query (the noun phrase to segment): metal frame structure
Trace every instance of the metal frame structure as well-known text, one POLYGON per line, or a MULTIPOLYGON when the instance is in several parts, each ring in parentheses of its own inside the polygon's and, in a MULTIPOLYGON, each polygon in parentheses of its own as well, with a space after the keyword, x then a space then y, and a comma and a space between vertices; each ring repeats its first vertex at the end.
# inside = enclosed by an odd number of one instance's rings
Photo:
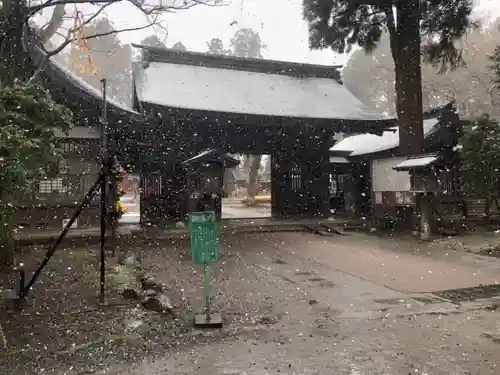
MULTIPOLYGON (((102 112, 100 132, 101 136, 101 171, 97 179, 85 196, 71 218, 67 223, 58 237, 50 247, 41 263, 35 271, 29 281, 25 284, 25 270, 21 269, 19 275, 19 284, 17 300, 16 304, 18 308, 22 307, 26 298, 44 269, 54 254, 76 220, 98 191, 100 191, 100 299, 103 303, 105 299, 105 274, 106 252, 105 246, 106 238, 106 230, 109 223, 113 229, 117 225, 111 218, 116 216, 111 214, 114 209, 114 201, 116 198, 116 184, 112 182, 116 179, 111 174, 115 158, 109 151, 108 136, 106 79, 102 79, 102 112)), ((117 231, 112 229, 112 234, 113 256, 115 253, 114 249, 115 241, 113 236, 117 231)))

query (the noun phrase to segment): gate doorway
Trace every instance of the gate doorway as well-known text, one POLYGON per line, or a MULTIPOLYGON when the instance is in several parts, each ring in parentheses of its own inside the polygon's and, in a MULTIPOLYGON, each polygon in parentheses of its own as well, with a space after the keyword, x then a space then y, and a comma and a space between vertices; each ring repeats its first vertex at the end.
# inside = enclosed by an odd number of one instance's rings
POLYGON ((120 184, 120 189, 125 193, 120 198, 120 202, 123 207, 125 211, 119 220, 119 224, 140 224, 140 176, 137 174, 126 174, 120 184))
POLYGON ((222 219, 239 219, 262 218, 268 218, 272 217, 271 200, 272 202, 271 185, 272 178, 271 165, 271 156, 266 154, 246 154, 235 157, 240 160, 240 164, 233 168, 226 170, 224 174, 222 206, 222 219))

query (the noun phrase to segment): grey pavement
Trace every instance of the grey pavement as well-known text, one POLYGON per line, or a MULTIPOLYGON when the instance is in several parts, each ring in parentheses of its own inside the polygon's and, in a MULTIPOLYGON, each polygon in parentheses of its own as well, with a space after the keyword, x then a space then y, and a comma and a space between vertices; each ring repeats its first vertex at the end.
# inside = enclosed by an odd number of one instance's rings
POLYGON ((247 206, 242 203, 242 198, 223 198, 222 203, 222 219, 255 218, 266 218, 271 217, 271 206, 266 204, 250 207, 247 206))
POLYGON ((222 210, 222 218, 225 219, 260 218, 267 218, 271 217, 271 209, 262 209, 258 210, 253 208, 241 207, 227 207, 223 205, 222 210))
MULTIPOLYGON (((211 266, 212 308, 224 316, 224 328, 219 331, 184 329, 180 331, 166 331, 154 336, 141 336, 141 324, 127 326, 125 334, 141 338, 139 342, 119 344, 120 352, 109 351, 104 344, 88 351, 84 349, 69 355, 59 355, 55 364, 45 365, 43 373, 18 370, 18 374, 82 375, 91 373, 100 375, 229 374, 238 375, 261 374, 375 375, 428 374, 500 374, 500 331, 499 318, 500 296, 460 302, 448 300, 433 293, 445 289, 469 287, 498 282, 500 263, 497 258, 488 258, 465 252, 454 251, 437 243, 425 244, 401 238, 394 240, 357 233, 331 237, 299 233, 253 233, 220 236, 220 260, 211 266)), ((136 248, 144 267, 166 286, 169 297, 188 314, 201 311, 203 304, 202 266, 190 264, 189 248, 159 242, 136 248)))
POLYGON ((121 197, 121 201, 127 209, 120 219, 120 224, 135 224, 140 222, 140 200, 138 196, 136 200, 132 195, 126 195, 121 197))
POLYGON ((431 292, 441 289, 480 285, 498 280, 494 262, 484 258, 485 270, 473 263, 478 259, 468 255, 446 257, 446 248, 438 249, 423 244, 401 243, 363 235, 330 237, 278 233, 225 239, 221 242, 225 256, 219 269, 215 266, 213 286, 217 290, 214 305, 230 314, 241 309, 244 319, 229 322, 221 332, 192 331, 184 337, 184 341, 170 350, 136 361, 131 365, 114 364, 99 374, 130 375, 192 374, 216 375, 221 374, 325 374, 373 375, 378 374, 500 374, 500 329, 497 312, 486 308, 500 302, 499 298, 460 304, 436 298, 431 292), (268 316, 267 320, 258 319, 263 314, 268 316), (233 264, 228 259, 238 259, 233 264))
POLYGON ((327 266, 334 270, 341 271, 386 287, 403 292, 409 293, 430 292, 442 290, 500 283, 500 263, 495 259, 482 257, 464 252, 456 252, 403 239, 395 240, 380 238, 360 233, 334 237, 321 237, 305 234, 296 234, 276 235, 274 240, 262 238, 281 250, 288 251, 327 266))
POLYGON ((497 354, 498 346, 489 334, 478 331, 475 325, 482 324, 494 328, 494 313, 474 313, 455 316, 419 316, 409 319, 397 319, 389 318, 377 321, 357 320, 336 320, 329 322, 319 322, 314 325, 298 325, 280 329, 257 331, 217 342, 203 342, 186 350, 177 351, 156 360, 145 360, 132 367, 115 370, 111 369, 101 374, 159 375, 164 374, 193 374, 216 375, 223 374, 246 375, 252 374, 267 375, 275 374, 300 375, 306 374, 385 375, 420 374, 432 375, 498 374, 499 358, 497 354))

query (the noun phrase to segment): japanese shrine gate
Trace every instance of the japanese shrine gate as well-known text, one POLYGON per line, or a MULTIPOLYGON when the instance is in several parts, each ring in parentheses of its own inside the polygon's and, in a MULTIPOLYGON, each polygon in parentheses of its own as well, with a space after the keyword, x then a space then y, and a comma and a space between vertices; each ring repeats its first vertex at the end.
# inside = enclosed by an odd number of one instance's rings
POLYGON ((179 51, 140 45, 133 45, 143 50, 143 59, 133 66, 134 98, 134 110, 148 113, 156 119, 142 128, 141 171, 142 176, 141 221, 158 224, 167 221, 183 220, 186 214, 188 194, 181 162, 209 148, 217 149, 226 153, 271 154, 272 177, 271 188, 272 216, 276 218, 305 217, 328 217, 330 212, 329 193, 330 149, 334 132, 382 132, 391 121, 360 102, 341 84, 338 67, 332 67, 253 59, 247 59, 179 51))

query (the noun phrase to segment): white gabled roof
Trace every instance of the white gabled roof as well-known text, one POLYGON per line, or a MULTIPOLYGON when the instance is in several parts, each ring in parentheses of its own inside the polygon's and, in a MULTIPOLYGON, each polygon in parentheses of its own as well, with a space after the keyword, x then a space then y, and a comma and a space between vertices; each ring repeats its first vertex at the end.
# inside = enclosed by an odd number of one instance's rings
POLYGON ((242 114, 250 114, 302 118, 358 120, 388 120, 386 116, 362 103, 342 85, 330 78, 300 78, 279 74, 270 74, 222 68, 217 68, 159 62, 148 62, 146 66, 138 62, 134 70, 134 81, 138 101, 174 108, 242 114))
MULTIPOLYGON (((399 131, 398 127, 394 127, 387 131, 386 131, 380 136, 372 134, 363 134, 351 136, 344 139, 333 146, 329 151, 351 151, 350 156, 359 156, 388 150, 399 147, 399 131)), ((440 119, 436 118, 426 119, 423 123, 424 137, 430 134, 438 123, 440 119)))
POLYGON ((70 129, 67 134, 58 129, 55 129, 54 133, 56 137, 60 138, 79 139, 100 139, 100 133, 98 128, 77 126, 70 129))
POLYGON ((330 159, 330 163, 345 164, 351 163, 350 162, 350 161, 344 157, 331 156, 330 159))
MULTIPOLYGON (((52 80, 54 79, 53 74, 63 76, 66 81, 70 82, 84 93, 95 98, 102 98, 100 90, 94 87, 73 72, 68 67, 54 59, 47 56, 46 50, 41 47, 42 42, 41 42, 36 35, 36 31, 37 27, 34 27, 35 30, 31 30, 25 24, 25 31, 24 38, 26 38, 24 46, 35 64, 44 64, 46 59, 48 58, 48 65, 44 70, 50 71, 49 75, 52 80)), ((108 97, 107 102, 111 105, 124 111, 133 114, 139 114, 123 103, 108 97)))
POLYGON ((409 158, 398 164, 393 167, 394 170, 406 170, 419 167, 423 167, 431 165, 433 163, 438 160, 438 156, 436 155, 421 155, 423 156, 409 158))
MULTIPOLYGON (((67 67, 53 58, 49 59, 51 64, 68 78, 77 84, 84 91, 88 94, 94 97, 98 98, 102 98, 102 93, 96 88, 77 75, 73 72, 67 67)), ((107 102, 114 106, 123 110, 127 112, 138 114, 138 112, 133 111, 133 109, 123 103, 112 98, 108 97, 107 102)))

